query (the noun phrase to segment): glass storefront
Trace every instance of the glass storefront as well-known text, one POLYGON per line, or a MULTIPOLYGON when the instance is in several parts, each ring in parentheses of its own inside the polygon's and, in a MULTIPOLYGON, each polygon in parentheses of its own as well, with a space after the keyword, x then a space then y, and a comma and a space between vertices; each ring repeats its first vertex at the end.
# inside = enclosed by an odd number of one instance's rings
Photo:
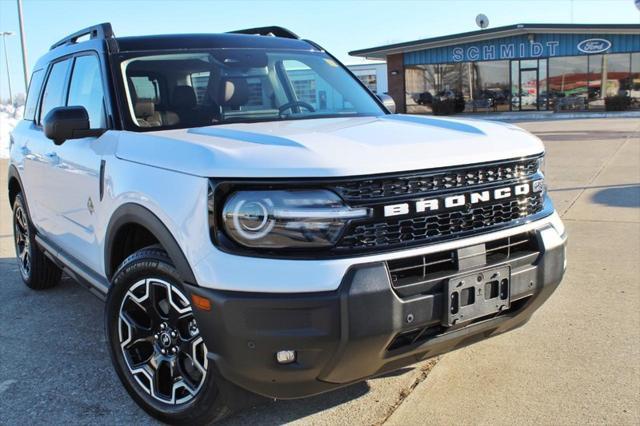
POLYGON ((567 110, 600 110, 605 108, 605 98, 620 95, 631 97, 631 108, 640 108, 640 53, 600 54, 564 57, 555 57, 548 59, 486 61, 428 65, 407 65, 405 71, 405 87, 407 95, 407 113, 429 113, 434 100, 454 99, 464 112, 496 111, 567 110))
POLYGON ((640 108, 640 53, 633 53, 631 59, 631 69, 630 82, 629 95, 632 99, 636 108, 640 108))
POLYGON ((552 58, 549 61, 549 76, 548 80, 549 92, 549 108, 554 110, 581 109, 585 109, 589 92, 588 85, 588 56, 574 57, 552 58))
MULTIPOLYGON (((485 105, 489 105, 496 111, 509 111, 509 102, 511 98, 511 91, 509 79, 509 65, 508 61, 495 61, 493 62, 477 62, 474 66, 474 74, 473 97, 472 102, 475 101, 476 111, 483 100, 485 105)), ((471 108, 473 109, 473 102, 471 108)))

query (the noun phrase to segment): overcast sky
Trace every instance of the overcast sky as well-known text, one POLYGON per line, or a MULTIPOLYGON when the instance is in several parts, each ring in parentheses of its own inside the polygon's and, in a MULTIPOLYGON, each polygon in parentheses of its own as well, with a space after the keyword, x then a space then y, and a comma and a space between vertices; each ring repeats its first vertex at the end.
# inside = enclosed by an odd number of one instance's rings
MULTIPOLYGON (((640 13, 632 0, 447 0, 387 1, 305 1, 301 0, 279 1, 170 1, 156 0, 140 1, 118 0, 113 1, 83 0, 24 0, 24 16, 29 66, 33 66, 38 57, 45 53, 52 43, 77 30, 101 22, 111 22, 116 36, 171 33, 212 33, 257 26, 276 25, 287 27, 302 37, 316 41, 347 64, 362 62, 347 55, 349 51, 391 43, 476 30, 475 17, 479 12, 489 16, 490 27, 524 23, 640 23, 640 13)), ((20 55, 16 0, 0 0, 0 31, 14 31, 16 35, 6 38, 14 93, 24 91, 20 55)), ((6 66, 3 51, 0 57, 0 98, 7 98, 6 66)))

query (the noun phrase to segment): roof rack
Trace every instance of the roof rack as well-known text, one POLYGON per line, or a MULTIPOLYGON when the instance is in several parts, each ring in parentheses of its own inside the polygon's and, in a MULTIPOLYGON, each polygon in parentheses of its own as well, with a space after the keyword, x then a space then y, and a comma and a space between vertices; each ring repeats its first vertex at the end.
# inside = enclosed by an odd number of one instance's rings
POLYGON ((89 35, 90 39, 108 39, 114 37, 113 31, 110 23, 102 23, 97 25, 91 26, 74 33, 62 39, 51 46, 50 49, 51 50, 64 45, 76 43, 78 39, 84 36, 89 35))
POLYGON ((231 31, 228 33, 269 36, 285 38, 296 39, 300 39, 297 35, 291 31, 285 28, 277 26, 269 26, 265 27, 260 27, 231 31))

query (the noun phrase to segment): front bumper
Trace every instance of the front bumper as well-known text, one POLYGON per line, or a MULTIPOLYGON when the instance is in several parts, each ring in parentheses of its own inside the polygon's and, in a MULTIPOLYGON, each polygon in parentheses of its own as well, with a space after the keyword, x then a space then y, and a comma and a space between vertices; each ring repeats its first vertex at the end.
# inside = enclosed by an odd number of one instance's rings
MULTIPOLYGON (((394 370, 516 328, 524 324, 558 286, 564 274, 566 237, 549 223, 533 231, 538 242, 539 254, 531 264, 517 266, 511 274, 511 309, 498 315, 453 327, 442 327, 446 306, 442 293, 419 295, 402 299, 392 287, 387 265, 383 260, 350 266, 337 290, 324 292, 286 294, 234 292, 187 286, 189 292, 208 298, 213 303, 210 311, 195 310, 196 319, 209 351, 209 356, 222 376, 240 387, 265 396, 277 398, 297 398, 321 393, 394 370), (287 365, 277 364, 274 354, 281 350, 296 350, 297 361, 287 365)), ((472 269, 459 272, 467 275, 472 269)))

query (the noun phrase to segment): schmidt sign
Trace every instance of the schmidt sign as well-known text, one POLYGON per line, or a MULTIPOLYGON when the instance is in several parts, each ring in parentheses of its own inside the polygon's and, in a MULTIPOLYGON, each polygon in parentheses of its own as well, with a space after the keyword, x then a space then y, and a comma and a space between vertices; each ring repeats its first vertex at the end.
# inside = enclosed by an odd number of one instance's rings
POLYGON ((611 41, 603 38, 591 38, 583 40, 578 43, 557 39, 543 40, 530 40, 526 37, 517 37, 505 42, 498 40, 488 43, 483 43, 451 47, 450 52, 449 62, 465 62, 531 58, 538 58, 584 54, 593 54, 607 52, 612 46, 611 41))

